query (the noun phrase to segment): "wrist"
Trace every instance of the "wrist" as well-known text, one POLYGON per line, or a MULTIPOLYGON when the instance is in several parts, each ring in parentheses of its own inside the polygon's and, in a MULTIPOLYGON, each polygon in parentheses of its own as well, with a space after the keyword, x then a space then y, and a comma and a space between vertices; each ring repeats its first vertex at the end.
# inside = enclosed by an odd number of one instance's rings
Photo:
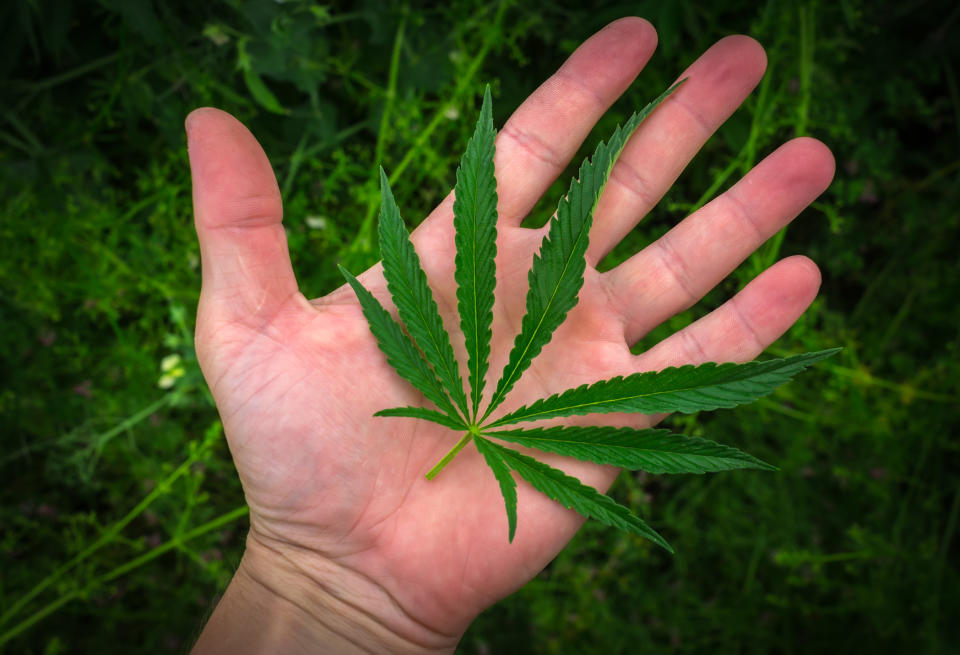
POLYGON ((426 654, 452 653, 460 637, 441 634, 419 623, 405 612, 380 585, 365 576, 311 552, 292 551, 259 537, 251 530, 243 558, 234 577, 197 643, 193 654, 283 652, 291 655, 313 653, 371 653, 426 654))

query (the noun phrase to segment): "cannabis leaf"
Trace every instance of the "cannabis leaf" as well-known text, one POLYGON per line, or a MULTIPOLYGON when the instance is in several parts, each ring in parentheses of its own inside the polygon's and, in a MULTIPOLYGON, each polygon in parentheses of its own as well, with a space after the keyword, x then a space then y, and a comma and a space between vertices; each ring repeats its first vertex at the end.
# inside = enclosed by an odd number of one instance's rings
POLYGON ((468 366, 471 391, 472 415, 476 415, 481 401, 488 364, 494 303, 497 205, 497 196, 493 162, 495 133, 492 118, 492 105, 489 88, 485 92, 479 120, 474 136, 469 141, 457 174, 454 205, 455 244, 457 253, 455 258, 458 307, 468 358, 468 366))
POLYGON ((625 377, 618 377, 568 390, 516 410, 489 424, 493 427, 524 421, 540 420, 554 417, 595 413, 632 412, 651 414, 666 412, 692 412, 732 407, 753 401, 771 392, 801 370, 840 351, 836 348, 774 360, 749 362, 745 364, 724 364, 708 363, 697 366, 670 367, 661 371, 640 373, 625 377))
POLYGON ((492 443, 482 437, 475 440, 476 447, 492 470, 500 485, 501 493, 504 499, 508 521, 508 539, 512 542, 516 529, 516 510, 517 504, 516 483, 511 474, 509 465, 502 455, 502 449, 498 448, 492 443))
POLYGON ((534 260, 529 276, 529 286, 526 302, 527 312, 522 320, 521 329, 492 399, 484 415, 484 420, 500 404, 524 371, 550 340, 555 329, 562 323, 570 309, 576 305, 585 269, 585 254, 594 210, 611 172, 615 161, 633 132, 650 112, 677 87, 677 83, 640 112, 634 114, 622 128, 618 126, 608 143, 600 142, 592 156, 581 164, 578 177, 571 182, 567 195, 560 201, 557 212, 550 223, 549 232, 534 260))
POLYGON ((644 522, 625 507, 576 479, 533 458, 508 448, 497 445, 478 436, 478 443, 484 442, 484 446, 498 453, 504 463, 519 474, 538 491, 585 516, 593 518, 608 525, 643 536, 673 552, 668 543, 644 522))
POLYGON ((361 305, 362 310, 372 332, 376 338, 379 346, 386 356, 389 364, 405 379, 424 394, 423 395, 444 411, 452 425, 464 426, 438 379, 407 336, 374 296, 360 284, 356 278, 340 265, 339 269, 355 292, 361 305))
POLYGON ((458 167, 453 208, 456 252, 454 273, 460 329, 467 355, 468 396, 438 307, 382 168, 381 172, 380 246, 386 285, 404 327, 342 266, 340 270, 355 292, 371 330, 390 365, 436 407, 387 407, 374 415, 425 419, 462 433, 460 439, 426 475, 431 480, 471 441, 492 471, 504 500, 510 542, 517 531, 517 474, 539 492, 582 515, 644 537, 673 552, 665 540, 630 510, 567 474, 497 441, 587 461, 659 474, 700 473, 749 468, 775 470, 772 466, 738 449, 703 438, 673 434, 667 430, 570 426, 498 429, 517 423, 576 415, 617 412, 690 412, 733 407, 767 395, 799 372, 840 350, 834 349, 764 361, 674 367, 585 384, 533 402, 492 421, 488 421, 576 303, 584 278, 589 234, 597 204, 616 161, 634 130, 682 81, 635 114, 585 160, 558 207, 528 275, 526 311, 508 359, 485 409, 481 410, 489 362, 496 277, 497 197, 494 169, 495 136, 489 87, 485 92, 478 122, 458 167))
POLYGON ((379 238, 384 274, 388 289, 398 310, 401 320, 451 396, 464 415, 468 414, 462 382, 449 337, 444 328, 436 303, 393 196, 386 173, 380 168, 382 204, 379 220, 379 238))
POLYGON ((639 430, 601 426, 580 427, 575 426, 525 430, 505 430, 485 432, 487 436, 548 452, 571 456, 583 460, 657 474, 670 473, 699 473, 748 468, 775 470, 775 468, 740 450, 702 438, 679 435, 663 429, 639 430))

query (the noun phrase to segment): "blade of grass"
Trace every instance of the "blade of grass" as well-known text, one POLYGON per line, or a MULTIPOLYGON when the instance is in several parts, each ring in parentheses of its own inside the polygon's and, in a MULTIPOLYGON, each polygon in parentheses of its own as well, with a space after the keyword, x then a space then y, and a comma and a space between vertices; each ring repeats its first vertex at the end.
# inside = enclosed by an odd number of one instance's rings
MULTIPOLYGON (((460 77, 453 93, 447 101, 440 106, 401 160, 392 170, 389 181, 394 184, 407 168, 421 152, 430 139, 433 133, 446 119, 446 112, 457 104, 467 92, 483 62, 494 44, 499 42, 500 29, 508 2, 501 0, 497 6, 497 11, 483 42, 467 69, 466 73, 460 77)), ((370 237, 374 219, 379 203, 378 194, 371 194, 366 213, 357 235, 365 235, 365 238, 357 238, 350 247, 351 251, 369 252, 372 245, 370 237)))
MULTIPOLYGON (((402 51, 407 15, 405 11, 396 30, 388 75, 387 87, 384 92, 384 107, 378 129, 373 161, 376 168, 373 179, 379 179, 376 175, 377 170, 382 170, 384 154, 390 133, 391 124, 390 120, 396 96, 396 90, 399 67, 399 61, 402 51)), ((361 225, 353 245, 364 251, 369 251, 372 246, 371 239, 373 223, 372 219, 380 196, 379 191, 375 186, 371 186, 369 193, 371 200, 367 215, 361 225)))

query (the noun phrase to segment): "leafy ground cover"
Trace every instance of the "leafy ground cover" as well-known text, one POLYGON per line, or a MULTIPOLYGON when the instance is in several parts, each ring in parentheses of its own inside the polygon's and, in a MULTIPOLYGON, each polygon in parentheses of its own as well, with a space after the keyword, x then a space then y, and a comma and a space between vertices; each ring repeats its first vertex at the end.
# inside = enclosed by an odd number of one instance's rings
MULTIPOLYGON (((285 198, 287 232, 301 289, 313 297, 340 285, 334 261, 358 271, 376 260, 377 165, 383 163, 408 224, 415 225, 449 190, 485 84, 492 84, 496 125, 584 38, 616 16, 643 15, 657 26, 661 44, 648 69, 587 140, 588 148, 661 90, 711 42, 729 33, 748 33, 766 45, 770 63, 763 83, 684 173, 676 187, 604 263, 612 266, 728 185, 786 138, 807 133, 828 142, 838 158, 838 176, 828 192, 701 303, 645 338, 642 348, 705 313, 778 257, 798 252, 813 256, 824 272, 824 289, 811 311, 768 352, 777 356, 843 345, 844 351, 770 397, 738 410, 674 416, 665 427, 737 446, 782 468, 779 474, 657 478, 623 473, 610 494, 670 532, 676 558, 638 537, 587 524, 565 551, 527 587, 481 616, 461 643, 461 652, 621 652, 669 648, 675 652, 945 652, 960 639, 953 617, 960 606, 957 526, 960 504, 957 244, 960 240, 960 108, 958 40, 949 38, 959 11, 949 3, 599 3, 450 3, 442 9, 391 9, 386 3, 224 2, 78 1, 35 0, 2 3, 0 23, 9 27, 0 47, 0 475, 0 648, 7 652, 175 652, 186 648, 239 559, 245 526, 243 498, 193 353, 191 334, 199 283, 182 121, 188 110, 207 103, 229 110, 249 125, 271 155, 285 198)), ((558 183, 529 218, 533 225, 546 221, 564 190, 558 183)))

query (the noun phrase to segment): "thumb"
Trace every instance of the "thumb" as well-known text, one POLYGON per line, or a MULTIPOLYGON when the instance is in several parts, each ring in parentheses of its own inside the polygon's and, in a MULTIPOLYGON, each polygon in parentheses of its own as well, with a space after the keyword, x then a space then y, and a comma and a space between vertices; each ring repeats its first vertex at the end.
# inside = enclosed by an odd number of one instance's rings
POLYGON ((266 155, 252 134, 230 114, 213 108, 200 108, 190 113, 185 123, 192 176, 195 225, 200 245, 202 265, 202 289, 198 321, 237 322, 256 328, 270 322, 298 293, 282 223, 282 206, 278 185, 266 155))

